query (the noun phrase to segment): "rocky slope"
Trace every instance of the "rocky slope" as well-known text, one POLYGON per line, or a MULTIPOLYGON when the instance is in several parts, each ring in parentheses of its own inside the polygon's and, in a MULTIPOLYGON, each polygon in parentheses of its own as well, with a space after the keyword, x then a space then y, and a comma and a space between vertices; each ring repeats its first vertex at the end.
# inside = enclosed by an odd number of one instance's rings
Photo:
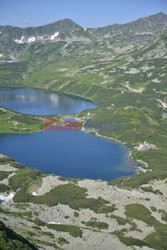
MULTIPOLYGON (((138 189, 126 189, 115 186, 105 181, 81 180, 64 178, 54 175, 42 175, 39 180, 37 176, 29 181, 27 192, 33 197, 32 201, 25 202, 26 193, 21 198, 19 188, 24 183, 22 177, 24 170, 27 175, 27 169, 16 170, 21 167, 13 162, 7 165, 9 159, 1 155, 0 171, 1 185, 9 185, 8 193, 0 194, 0 199, 4 198, 1 204, 0 217, 5 224, 29 240, 40 249, 59 249, 84 249, 88 248, 95 249, 111 249, 126 249, 139 249, 165 249, 166 241, 165 236, 167 228, 166 224, 167 208, 167 198, 166 193, 167 183, 163 181, 155 181, 147 185, 143 185, 138 189), (54 197, 52 194, 52 202, 56 201, 60 191, 61 199, 56 205, 49 203, 50 196, 53 190, 57 190, 54 197), (86 197, 83 196, 83 190, 86 190, 86 197), (82 197, 82 201, 78 198, 78 194, 82 197), (98 200, 98 210, 95 204, 98 200), (19 186, 16 179, 19 178, 19 186), (68 194, 73 189, 72 194, 68 194), (72 195, 74 200, 70 200, 72 195), (46 197, 44 201, 42 197, 46 197), (157 237, 157 242, 154 237, 157 237)), ((32 168, 31 178, 33 178, 34 172, 32 168)))

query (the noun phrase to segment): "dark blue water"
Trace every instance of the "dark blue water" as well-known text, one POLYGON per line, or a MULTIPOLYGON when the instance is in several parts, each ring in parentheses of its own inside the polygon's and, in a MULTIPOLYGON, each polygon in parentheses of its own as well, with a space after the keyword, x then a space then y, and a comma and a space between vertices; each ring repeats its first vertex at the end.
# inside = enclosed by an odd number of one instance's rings
POLYGON ((129 152, 129 149, 117 143, 79 131, 47 131, 43 132, 28 134, 6 134, 0 135, 0 152, 13 158, 29 167, 31 167, 42 170, 45 173, 53 173, 61 176, 74 178, 78 177, 83 178, 111 180, 115 179, 119 177, 133 175, 134 173, 134 164, 128 156, 129 152))
POLYGON ((89 101, 84 99, 68 95, 57 93, 52 91, 33 89, 21 89, 1 90, 0 88, 0 105, 13 110, 26 114, 40 115, 61 114, 79 113, 83 110, 93 108, 98 106, 89 101))
MULTIPOLYGON (((79 131, 46 131, 42 132, 29 134, 0 134, 0 153, 12 157, 21 163, 27 166, 42 170, 45 173, 53 173, 61 176, 75 178, 84 178, 95 179, 112 180, 120 177, 133 175, 135 173, 134 164, 128 156, 129 154, 129 149, 120 144, 79 131)), ((0 91, 0 105, 23 113, 32 114, 61 114, 78 113, 82 110, 92 108, 96 106, 93 103, 83 99, 44 90, 26 89, 16 89, 14 90, 10 90, 0 91)))

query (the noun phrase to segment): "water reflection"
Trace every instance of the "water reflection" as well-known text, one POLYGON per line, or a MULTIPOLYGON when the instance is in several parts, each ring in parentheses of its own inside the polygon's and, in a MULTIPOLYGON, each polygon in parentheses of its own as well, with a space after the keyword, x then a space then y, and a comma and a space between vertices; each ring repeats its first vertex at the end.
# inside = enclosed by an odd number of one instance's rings
POLYGON ((78 113, 85 109, 88 109, 96 107, 93 103, 84 99, 71 96, 63 94, 53 92, 45 90, 27 89, 16 89, 12 90, 0 90, 0 105, 1 105, 19 112, 30 114, 44 115, 45 114, 61 114, 78 113))

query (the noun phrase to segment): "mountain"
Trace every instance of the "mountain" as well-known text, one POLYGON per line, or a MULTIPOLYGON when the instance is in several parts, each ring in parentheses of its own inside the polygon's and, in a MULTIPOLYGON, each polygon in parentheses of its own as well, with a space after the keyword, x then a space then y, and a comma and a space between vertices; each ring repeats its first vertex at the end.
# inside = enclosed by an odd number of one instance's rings
POLYGON ((19 45, 28 44, 35 42, 51 41, 66 40, 73 41, 77 40, 82 41, 91 39, 90 38, 90 34, 87 32, 80 26, 69 19, 64 19, 47 25, 36 27, 21 28, 17 27, 9 26, 0 26, 0 46, 4 48, 4 49, 8 49, 12 51, 19 45))
MULTIPOLYGON (((6 190, 2 193, 7 197, 9 191, 15 193, 14 200, 6 204, 0 204, 4 210, 0 211, 2 221, 33 244, 45 249, 55 248, 68 249, 83 249, 87 248, 102 249, 132 249, 166 249, 167 229, 167 170, 166 166, 167 158, 167 60, 167 15, 160 13, 155 15, 142 18, 127 24, 116 24, 102 28, 85 29, 68 19, 63 20, 47 25, 39 27, 20 28, 9 26, 0 26, 0 87, 39 88, 86 98, 97 104, 96 109, 86 110, 78 114, 70 114, 71 118, 82 120, 84 127, 88 118, 95 122, 103 121, 112 122, 113 128, 116 123, 121 125, 119 131, 104 129, 98 129, 87 126, 85 130, 109 139, 121 142, 131 150, 130 156, 135 162, 139 163, 141 167, 134 166, 137 174, 132 176, 124 177, 110 182, 75 179, 71 179, 50 175, 35 175, 39 171, 29 168, 25 168, 11 158, 0 155, 0 164, 3 170, 8 169, 8 173, 1 171, 0 175, 1 189, 6 190), (38 195, 31 195, 34 190, 38 195)), ((28 132, 41 131, 44 117, 24 115, 0 106, 0 132, 13 133, 21 131, 23 127, 28 132)), ((0 230, 5 236, 7 230, 2 223, 0 230)), ((65 113, 62 117, 54 115, 54 119, 66 119, 65 113)), ((10 235, 4 238, 6 242, 9 237, 10 235)))
POLYGON ((92 34, 99 38, 111 38, 116 35, 124 35, 128 33, 128 34, 141 33, 149 34, 152 32, 158 31, 158 30, 167 28, 167 15, 165 15, 165 14, 161 12, 157 14, 145 17, 139 19, 125 24, 117 24, 111 25, 104 27, 100 28, 96 28, 88 29, 90 33, 91 34, 92 34))
POLYGON ((120 39, 120 43, 138 42, 142 42, 149 39, 153 38, 155 33, 166 31, 167 25, 167 15, 162 13, 158 13, 158 14, 138 19, 138 20, 125 24, 117 24, 111 25, 101 28, 90 28, 86 29, 75 23, 69 19, 64 19, 47 25, 35 27, 22 28, 10 26, 0 26, 0 56, 1 60, 6 58, 7 59, 13 58, 14 55, 11 53, 19 52, 27 46, 27 45, 38 42, 41 43, 49 41, 52 42, 60 41, 75 42, 75 41, 82 42, 102 41, 107 40, 120 39))

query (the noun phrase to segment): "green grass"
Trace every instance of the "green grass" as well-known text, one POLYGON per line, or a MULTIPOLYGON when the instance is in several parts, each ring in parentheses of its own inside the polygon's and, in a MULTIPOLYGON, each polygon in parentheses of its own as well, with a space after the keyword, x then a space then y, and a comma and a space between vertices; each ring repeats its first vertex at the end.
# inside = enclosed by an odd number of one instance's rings
MULTIPOLYGON (((10 157, 4 156, 2 157, 0 157, 0 165, 5 165, 9 164, 13 167, 16 168, 21 169, 25 168, 25 166, 17 162, 17 161, 10 157)), ((13 172, 10 171, 5 173, 2 172, 6 172, 4 171, 0 171, 0 176, 2 173, 2 178, 1 176, 2 179, 3 177, 4 176, 8 175, 13 172)))
POLYGON ((69 243, 65 238, 61 237, 58 238, 58 243, 62 245, 66 244, 70 244, 69 243))
POLYGON ((43 221, 37 218, 33 221, 36 225, 41 226, 46 226, 44 225, 48 224, 43 221))
POLYGON ((85 226, 99 229, 101 230, 102 229, 108 229, 108 225, 109 226, 107 223, 94 220, 90 220, 92 221, 82 222, 85 226))
POLYGON ((1 207, 0 209, 0 213, 5 214, 9 216, 15 217, 19 217, 23 218, 26 217, 31 218, 33 214, 33 212, 32 211, 18 212, 11 211, 2 209, 1 207))
MULTIPOLYGON (((11 110, 3 107, 3 112, 1 109, 0 112, 0 132, 7 133, 11 132, 24 133, 34 132, 39 131, 44 129, 44 121, 39 118, 39 117, 31 115, 22 114, 11 110)), ((2 108, 1 105, 0 108, 2 108)))
POLYGON ((77 209, 79 210, 84 208, 88 208, 98 213, 104 213, 109 210, 108 207, 110 206, 107 206, 108 202, 100 198, 96 199, 91 198, 87 198, 86 195, 87 190, 84 188, 79 187, 73 184, 67 184, 63 185, 60 185, 56 187, 47 193, 41 196, 36 196, 36 197, 24 192, 25 191, 18 191, 15 196, 14 199, 15 202, 32 202, 38 204, 45 204, 49 206, 54 206, 58 204, 59 203, 68 205, 73 209, 77 209))
POLYGON ((163 221, 167 222, 167 212, 164 211, 163 213, 162 220, 165 220, 163 221))
POLYGON ((120 217, 121 216, 112 215, 108 216, 113 219, 117 219, 115 220, 117 221, 119 225, 125 225, 126 223, 130 223, 130 221, 128 219, 120 217))
POLYGON ((163 249, 166 250, 167 242, 167 224, 163 225, 165 224, 158 223, 155 229, 156 229, 156 232, 152 233, 149 235, 144 239, 146 243, 147 242, 152 248, 159 250, 163 249))
POLYGON ((17 170, 16 174, 9 178, 9 184, 14 191, 15 189, 15 191, 20 188, 24 190, 26 190, 29 186, 30 184, 35 182, 39 183, 41 179, 42 173, 41 171, 34 169, 30 168, 27 168, 23 169, 17 170))
POLYGON ((75 211, 74 212, 74 217, 79 217, 79 213, 75 211))
POLYGON ((2 192, 8 192, 10 190, 9 186, 8 186, 4 184, 1 184, 0 182, 0 192, 4 193, 2 192))
POLYGON ((140 220, 144 222, 148 225, 150 226, 154 226, 155 231, 156 232, 152 233, 145 238, 144 241, 145 242, 153 248, 156 249, 160 250, 161 249, 166 249, 167 243, 167 224, 163 224, 159 222, 156 218, 152 216, 150 211, 144 206, 140 204, 130 204, 125 206, 126 210, 125 212, 126 216, 140 220))
MULTIPOLYGON (((0 171, 0 181, 2 181, 2 180, 7 178, 12 172, 4 171, 0 171)), ((1 158, 0 157, 0 159, 1 159, 1 158)))
POLYGON ((76 237, 82 237, 82 233, 83 233, 81 229, 77 226, 72 225, 60 224, 61 225, 57 224, 49 224, 46 226, 50 229, 51 229, 62 232, 68 232, 71 236, 76 237))
POLYGON ((137 246, 141 247, 145 246, 150 247, 152 246, 148 243, 142 240, 136 238, 123 236, 124 235, 119 234, 119 232, 115 232, 114 234, 116 234, 119 239, 124 245, 129 246, 137 246))
POLYGON ((98 199, 91 198, 87 198, 87 190, 86 188, 82 188, 78 186, 71 183, 69 184, 60 185, 56 187, 47 193, 43 195, 39 196, 33 196, 26 191, 27 187, 33 183, 36 182, 38 183, 41 173, 40 171, 36 171, 30 168, 27 172, 19 170, 18 174, 10 178, 9 183, 14 190, 18 189, 19 185, 22 189, 18 191, 13 198, 16 203, 20 203, 29 202, 37 204, 45 204, 49 206, 54 206, 58 204, 59 203, 68 205, 70 208, 79 210, 88 208, 96 212, 97 213, 108 213, 112 212, 116 209, 114 203, 112 206, 107 204, 109 204, 109 202, 99 197, 98 199), (27 177, 28 173, 28 177, 25 181, 25 173, 27 177))
POLYGON ((156 220, 151 214, 151 213, 144 205, 135 203, 134 204, 130 204, 125 206, 126 212, 125 210, 125 215, 128 217, 134 218, 142 221, 151 226, 155 226, 156 224, 156 220))
POLYGON ((150 192, 155 194, 162 195, 162 191, 161 193, 158 189, 154 190, 153 191, 152 187, 141 187, 142 190, 146 192, 150 192))

